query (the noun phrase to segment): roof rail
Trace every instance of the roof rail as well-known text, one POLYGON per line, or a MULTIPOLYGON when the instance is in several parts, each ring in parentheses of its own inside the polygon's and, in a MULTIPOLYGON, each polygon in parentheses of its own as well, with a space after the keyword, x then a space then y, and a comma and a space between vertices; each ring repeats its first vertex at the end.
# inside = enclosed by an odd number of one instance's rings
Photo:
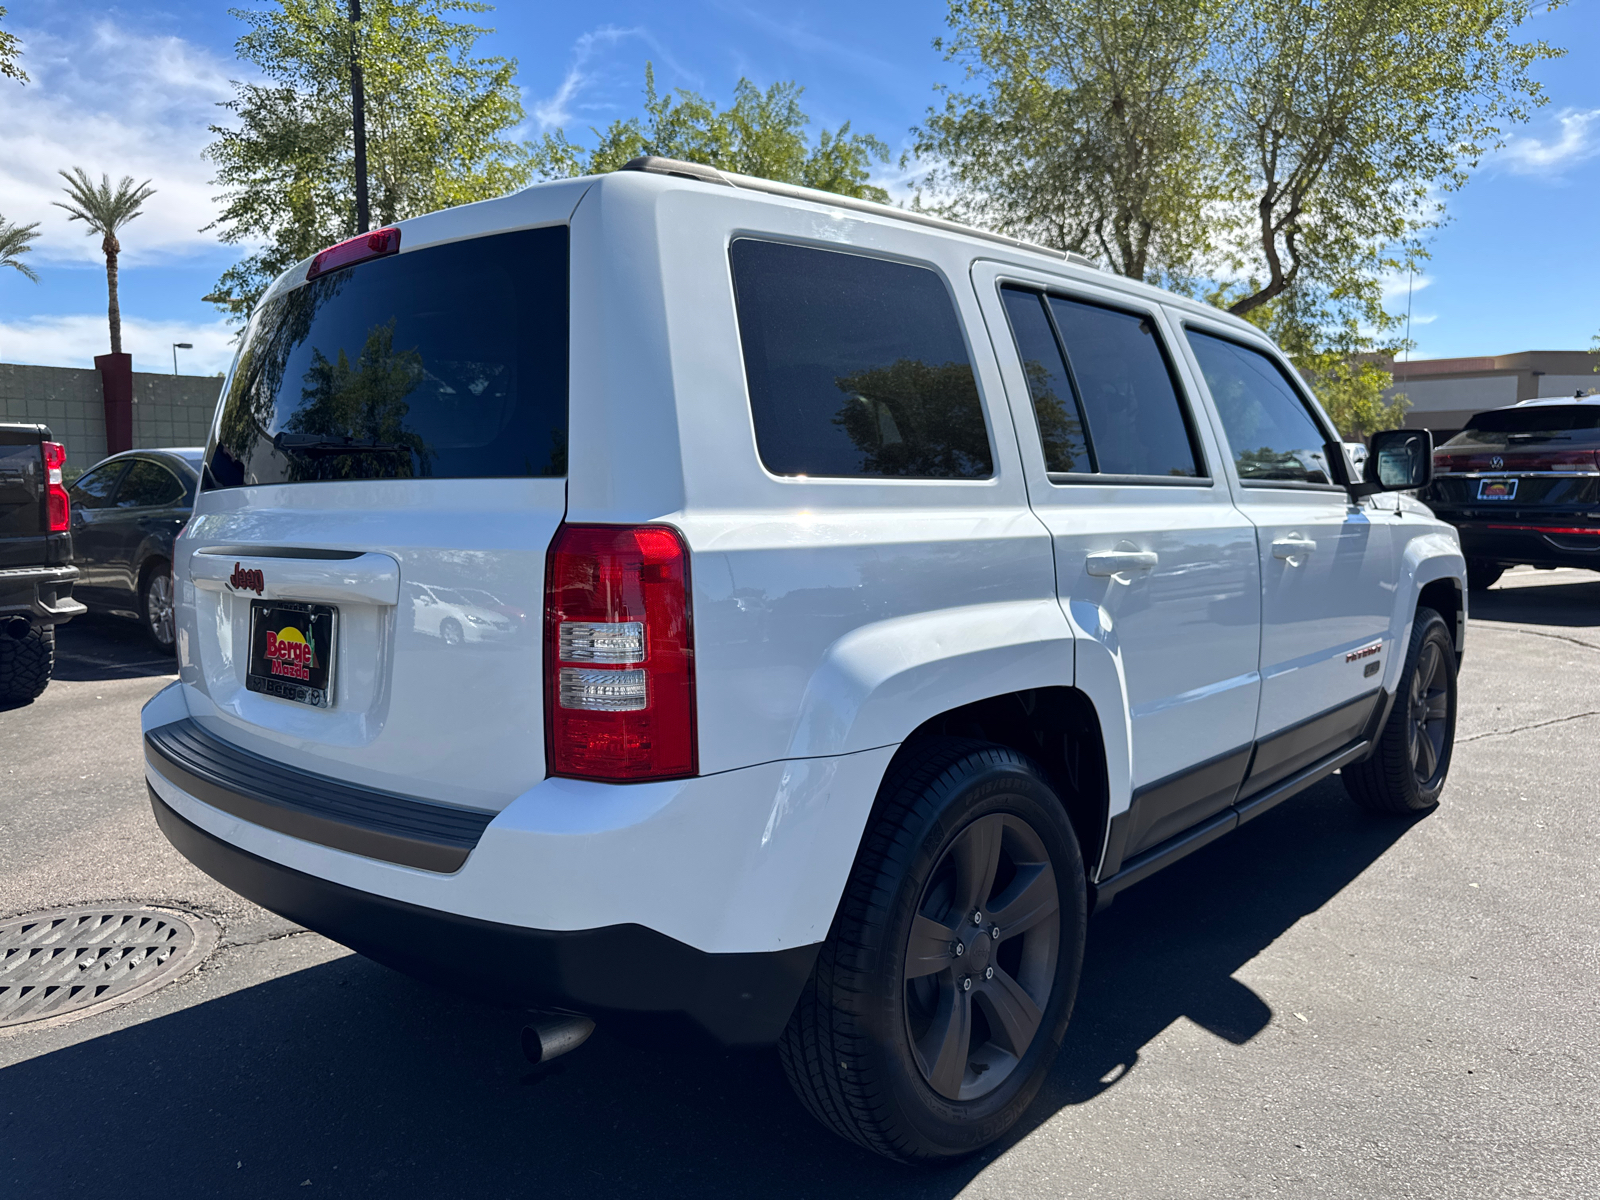
POLYGON ((862 212, 1002 244, 1009 247, 1047 255, 1077 265, 1098 269, 1100 265, 1086 256, 937 217, 925 213, 825 191, 716 169, 702 164, 656 156, 640 156, 629 161, 620 169, 675 176, 813 202, 862 212))

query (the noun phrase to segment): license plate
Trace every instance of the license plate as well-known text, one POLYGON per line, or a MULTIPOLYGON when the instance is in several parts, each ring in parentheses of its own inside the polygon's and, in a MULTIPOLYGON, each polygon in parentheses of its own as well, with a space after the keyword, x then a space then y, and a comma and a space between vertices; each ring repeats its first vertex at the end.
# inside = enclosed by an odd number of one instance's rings
POLYGON ((251 603, 251 628, 246 683, 248 690, 325 709, 331 706, 337 611, 335 607, 316 604, 258 600, 251 603))
POLYGON ((1480 479, 1477 497, 1480 500, 1511 500, 1516 497, 1518 479, 1480 479))

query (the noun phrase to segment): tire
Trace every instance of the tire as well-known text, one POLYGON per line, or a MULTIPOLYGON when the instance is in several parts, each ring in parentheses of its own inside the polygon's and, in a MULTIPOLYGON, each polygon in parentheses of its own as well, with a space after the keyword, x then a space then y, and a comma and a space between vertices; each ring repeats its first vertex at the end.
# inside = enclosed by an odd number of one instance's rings
POLYGON ((1069 1020, 1081 971, 1087 911, 1085 875, 1078 844, 1059 800, 1035 765, 1010 749, 982 742, 940 739, 911 748, 885 779, 831 930, 778 1047, 787 1076, 807 1110, 836 1134, 901 1162, 941 1159, 973 1153, 1003 1136, 1021 1116, 1045 1079, 1069 1020))
POLYGON ((139 594, 141 621, 147 637, 163 654, 174 654, 176 647, 175 614, 173 600, 171 565, 165 559, 154 559, 143 570, 139 594))
POLYGON ((451 618, 447 618, 440 624, 440 634, 445 644, 453 646, 463 644, 464 636, 462 628, 458 622, 451 618))
POLYGON ((1348 794, 1365 808, 1381 813, 1410 814, 1427 811, 1437 806, 1450 768, 1457 714, 1457 665, 1449 627, 1439 614, 1428 607, 1418 607, 1396 698, 1374 753, 1366 761, 1344 768, 1341 774, 1348 794))
POLYGON ((1502 576, 1506 568, 1502 564, 1481 560, 1468 559, 1466 565, 1468 586, 1470 591, 1485 591, 1502 576))
MULTIPOLYGON (((52 677, 55 652, 55 630, 53 625, 40 625, 29 622, 25 632, 18 636, 0 624, 0 703, 17 704, 30 702, 43 693, 52 677)), ((10 622, 12 628, 19 627, 23 622, 10 622)))

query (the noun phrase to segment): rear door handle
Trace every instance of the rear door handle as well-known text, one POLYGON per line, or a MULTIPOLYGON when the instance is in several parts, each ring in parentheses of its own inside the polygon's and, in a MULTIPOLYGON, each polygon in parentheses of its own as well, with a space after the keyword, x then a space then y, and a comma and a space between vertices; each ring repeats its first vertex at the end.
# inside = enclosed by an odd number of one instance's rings
POLYGON ((1272 541, 1272 551, 1275 558, 1293 562, 1296 558, 1314 552, 1317 547, 1317 542, 1295 534, 1272 541))
POLYGON ((1155 552, 1143 551, 1107 551, 1088 554, 1086 560, 1086 570, 1091 576, 1106 577, 1153 570, 1158 564, 1158 556, 1155 552))

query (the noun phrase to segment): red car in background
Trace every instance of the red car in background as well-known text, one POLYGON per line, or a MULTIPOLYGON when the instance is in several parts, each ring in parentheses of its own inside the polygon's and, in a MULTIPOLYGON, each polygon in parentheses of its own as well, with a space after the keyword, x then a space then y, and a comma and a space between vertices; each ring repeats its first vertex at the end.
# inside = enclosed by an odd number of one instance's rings
POLYGON ((1439 517, 1458 527, 1471 589, 1486 589, 1511 565, 1600 569, 1600 396, 1528 401, 1474 415, 1465 429, 1434 451, 1434 480, 1420 495, 1439 517))

